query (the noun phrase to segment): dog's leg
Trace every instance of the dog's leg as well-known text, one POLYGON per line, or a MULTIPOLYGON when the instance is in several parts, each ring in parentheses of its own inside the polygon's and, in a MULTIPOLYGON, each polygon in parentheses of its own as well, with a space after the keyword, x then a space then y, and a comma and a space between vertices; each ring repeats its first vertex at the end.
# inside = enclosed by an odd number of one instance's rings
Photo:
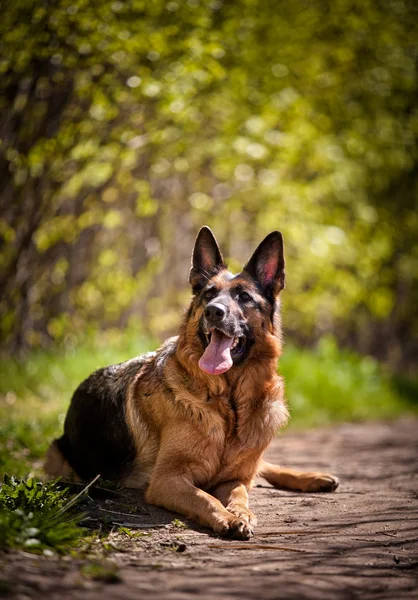
POLYGON ((263 461, 257 474, 266 479, 272 485, 277 488, 303 492, 332 492, 339 486, 339 480, 334 476, 326 473, 318 472, 304 472, 280 467, 270 463, 263 461))
POLYGON ((233 514, 240 519, 246 521, 250 526, 254 527, 257 523, 257 519, 253 512, 249 508, 249 502, 247 489, 243 484, 236 480, 222 483, 213 488, 211 491, 215 497, 219 499, 229 512, 233 514))
POLYGON ((171 473, 164 477, 152 477, 151 481, 146 493, 146 501, 152 504, 159 505, 197 520, 204 525, 209 527, 222 536, 237 539, 249 539, 253 533, 248 521, 238 517, 227 510, 220 501, 206 492, 198 488, 182 473, 171 473))

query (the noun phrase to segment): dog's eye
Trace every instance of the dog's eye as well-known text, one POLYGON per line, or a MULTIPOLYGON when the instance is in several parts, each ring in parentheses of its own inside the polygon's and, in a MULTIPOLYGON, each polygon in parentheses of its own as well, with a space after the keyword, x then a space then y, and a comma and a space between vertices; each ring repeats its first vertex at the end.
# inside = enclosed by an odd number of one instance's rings
POLYGON ((244 302, 248 301, 252 299, 250 295, 247 292, 243 291, 245 292, 241 292, 239 295, 240 300, 244 301, 244 302))
POLYGON ((205 299, 209 299, 207 300, 213 299, 216 295, 216 290, 212 289, 208 290, 207 290, 204 295, 205 299))

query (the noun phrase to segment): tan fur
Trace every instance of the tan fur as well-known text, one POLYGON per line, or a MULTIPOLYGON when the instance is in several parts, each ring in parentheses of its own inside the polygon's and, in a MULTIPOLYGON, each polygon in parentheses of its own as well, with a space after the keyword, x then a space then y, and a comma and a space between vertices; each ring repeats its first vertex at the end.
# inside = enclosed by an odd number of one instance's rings
POLYGON ((337 486, 339 480, 330 474, 319 472, 303 472, 292 469, 280 467, 263 461, 260 466, 259 476, 263 477, 272 485, 277 488, 303 492, 312 492, 333 491, 337 486))

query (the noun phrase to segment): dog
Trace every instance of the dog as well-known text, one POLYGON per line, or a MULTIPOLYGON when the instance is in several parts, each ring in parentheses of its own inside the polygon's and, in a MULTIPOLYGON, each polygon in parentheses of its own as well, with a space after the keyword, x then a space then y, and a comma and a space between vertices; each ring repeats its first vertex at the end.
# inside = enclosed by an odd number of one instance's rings
POLYGON ((337 489, 339 479, 326 473, 296 471, 271 464, 263 460, 263 453, 279 428, 287 422, 288 412, 284 396, 284 381, 276 372, 282 345, 279 295, 285 284, 283 237, 275 230, 263 240, 239 274, 235 275, 228 270, 214 235, 207 226, 199 231, 194 247, 189 280, 192 288, 193 298, 177 337, 170 338, 156 351, 95 372, 76 389, 66 416, 63 435, 51 443, 44 468, 49 476, 87 480, 99 474, 128 488, 144 489, 146 501, 187 516, 224 537, 246 540, 253 535, 256 518, 249 507, 248 494, 257 475, 276 487, 305 492, 328 492, 337 489))

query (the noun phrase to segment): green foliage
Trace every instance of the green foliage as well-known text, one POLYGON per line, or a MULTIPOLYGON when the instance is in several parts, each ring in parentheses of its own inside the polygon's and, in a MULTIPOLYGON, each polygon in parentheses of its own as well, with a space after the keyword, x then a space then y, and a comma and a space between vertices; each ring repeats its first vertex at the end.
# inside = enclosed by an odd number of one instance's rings
POLYGON ((69 498, 68 490, 60 488, 57 481, 42 483, 32 478, 26 480, 20 480, 5 475, 3 483, 0 488, 0 549, 15 548, 23 548, 28 551, 52 551, 61 552, 77 543, 85 532, 79 525, 82 514, 71 509, 73 503, 69 498))
POLYGON ((67 490, 56 487, 56 483, 52 482, 45 484, 30 478, 25 481, 21 481, 7 475, 5 475, 1 488, 0 497, 0 506, 10 510, 37 511, 45 509, 46 511, 55 507, 59 509, 63 508, 68 495, 67 490))
POLYGON ((416 49, 418 34, 415 3, 411 0, 381 3, 372 0, 266 1, 167 2, 163 0, 89 3, 84 0, 61 0, 47 7, 38 0, 9 2, 0 22, 0 106, 1 120, 0 173, 2 179, 0 233, 3 239, 0 263, 5 284, 0 288, 0 332, 11 350, 44 347, 56 342, 74 348, 80 335, 94 335, 98 329, 133 325, 148 334, 163 336, 177 326, 179 309, 187 297, 187 269, 193 239, 200 224, 212 225, 231 260, 245 260, 262 235, 275 228, 283 230, 287 254, 288 291, 284 301, 285 324, 295 340, 312 343, 325 333, 402 367, 413 361, 418 322, 416 317, 418 253, 417 184, 417 97, 416 49))

